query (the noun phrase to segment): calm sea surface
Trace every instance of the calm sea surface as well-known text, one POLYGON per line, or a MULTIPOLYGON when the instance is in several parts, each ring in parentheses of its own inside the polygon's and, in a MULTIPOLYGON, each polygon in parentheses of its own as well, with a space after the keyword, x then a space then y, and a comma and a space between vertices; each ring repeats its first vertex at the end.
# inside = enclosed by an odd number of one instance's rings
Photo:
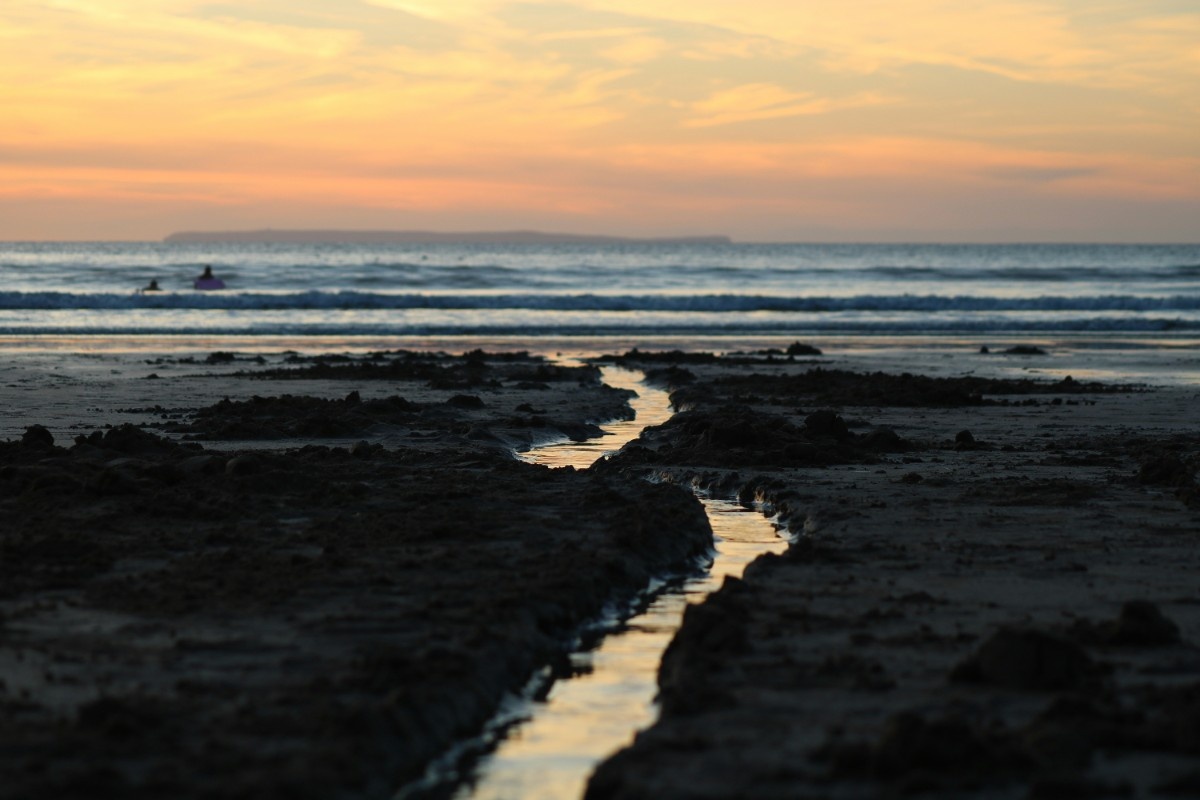
POLYGON ((908 337, 973 340, 1065 339, 1086 346, 1186 347, 1200 338, 1200 245, 505 245, 195 245, 147 243, 0 243, 0 336, 9 342, 166 341, 180 338, 338 342, 507 340, 537 351, 562 340, 700 343, 837 338, 861 346, 908 337), (213 292, 194 291, 190 282, 208 264, 229 288, 213 292), (138 293, 153 278, 164 291, 138 293))

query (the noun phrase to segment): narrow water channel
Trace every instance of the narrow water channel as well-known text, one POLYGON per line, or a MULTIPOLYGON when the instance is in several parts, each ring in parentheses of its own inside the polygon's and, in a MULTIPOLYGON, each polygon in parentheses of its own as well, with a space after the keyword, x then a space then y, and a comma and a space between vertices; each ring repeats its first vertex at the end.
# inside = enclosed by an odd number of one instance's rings
MULTIPOLYGON (((718 588, 727 575, 738 576, 749 562, 764 552, 782 552, 788 544, 764 516, 737 503, 700 497, 714 530, 716 557, 708 573, 661 591, 643 612, 618 625, 595 649, 572 653, 571 660, 579 675, 555 682, 544 700, 530 701, 515 713, 522 721, 511 727, 493 752, 478 762, 472 778, 455 796, 457 800, 568 800, 581 797, 592 770, 604 758, 630 742, 636 732, 655 721, 656 674, 663 652, 680 625, 684 609, 718 588)), ((550 466, 583 468, 635 438, 645 426, 664 423, 672 414, 666 392, 644 385, 638 372, 609 367, 603 370, 605 383, 639 393, 631 402, 637 417, 603 426, 607 436, 587 442, 552 444, 521 455, 525 459, 550 466)))
POLYGON ((642 372, 611 366, 601 368, 602 378, 605 385, 637 393, 629 402, 635 414, 632 419, 614 421, 602 425, 603 436, 580 442, 567 440, 543 445, 517 455, 523 460, 551 467, 571 466, 577 469, 586 468, 602 457, 617 451, 626 444, 639 436, 643 429, 665 423, 673 415, 668 392, 644 384, 642 372))

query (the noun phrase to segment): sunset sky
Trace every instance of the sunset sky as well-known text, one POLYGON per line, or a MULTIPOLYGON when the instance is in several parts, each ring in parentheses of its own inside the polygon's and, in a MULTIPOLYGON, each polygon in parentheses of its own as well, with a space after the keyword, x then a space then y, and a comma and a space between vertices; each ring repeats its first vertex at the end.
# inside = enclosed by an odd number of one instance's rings
POLYGON ((976 0, 846 0, 838 4, 782 0, 577 0, 548 3, 495 0, 5 0, 0 13, 0 239, 157 239, 175 230, 321 227, 465 230, 512 229, 651 235, 723 233, 745 241, 1200 241, 1200 15, 1195 0, 976 0))

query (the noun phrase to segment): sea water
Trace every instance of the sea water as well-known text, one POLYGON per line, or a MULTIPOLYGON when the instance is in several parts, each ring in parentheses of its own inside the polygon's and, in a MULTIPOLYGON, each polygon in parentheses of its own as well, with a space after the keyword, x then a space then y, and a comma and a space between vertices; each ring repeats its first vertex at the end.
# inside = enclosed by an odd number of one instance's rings
POLYGON ((367 335, 520 333, 525 334, 784 332, 789 333, 956 333, 986 331, 1200 332, 1200 245, 631 245, 343 245, 99 243, 0 243, 0 333, 194 333, 367 335), (191 281, 207 264, 229 285, 225 291, 195 291, 191 281), (163 291, 138 293, 153 278, 163 291))
POLYGON ((744 346, 776 346, 797 339, 832 345, 843 353, 900 346, 930 349, 1034 341, 1077 349, 1120 350, 1125 363, 1146 363, 1172 380, 1193 376, 1200 333, 1200 245, 948 245, 748 244, 456 245, 72 243, 0 243, 0 346, 86 349, 118 343, 125 348, 215 346, 296 349, 426 347, 453 349, 492 345, 542 352, 610 352, 627 346, 729 349, 744 346), (191 282, 207 264, 229 287, 221 291, 195 291, 191 282), (153 278, 162 291, 140 292, 153 278))

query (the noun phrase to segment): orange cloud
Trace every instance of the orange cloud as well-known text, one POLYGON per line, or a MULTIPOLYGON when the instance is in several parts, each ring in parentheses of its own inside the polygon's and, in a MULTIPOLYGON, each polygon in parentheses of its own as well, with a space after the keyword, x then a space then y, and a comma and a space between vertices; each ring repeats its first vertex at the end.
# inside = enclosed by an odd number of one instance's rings
MULTIPOLYGON (((524 213, 527 226, 592 214, 597 226, 684 224, 690 212, 705 226, 756 231, 760 211, 820 217, 827 225, 896 222, 951 213, 961 190, 1009 197, 1014 221, 1038 202, 1068 201, 1084 220, 1089 203, 1196 203, 1200 192, 1200 105, 1194 90, 1200 70, 1200 17, 1163 0, 1115 0, 1098 9, 1063 0, 961 2, 854 0, 836 8, 775 0, 649 0, 571 0, 543 4, 502 0, 259 0, 251 4, 203 0, 18 0, 0 7, 1 196, 94 205, 168 203, 173 210, 305 208, 306 218, 385 209, 467 215, 524 213), (872 184, 909 190, 890 212, 872 184)), ((0 216, 0 238, 23 231, 0 216)))
POLYGON ((843 98, 818 97, 810 92, 792 92, 774 84, 758 83, 719 90, 702 100, 691 104, 691 110, 697 115, 683 123, 690 127, 708 127, 735 123, 828 113, 837 110, 886 103, 885 99, 869 93, 843 98))

